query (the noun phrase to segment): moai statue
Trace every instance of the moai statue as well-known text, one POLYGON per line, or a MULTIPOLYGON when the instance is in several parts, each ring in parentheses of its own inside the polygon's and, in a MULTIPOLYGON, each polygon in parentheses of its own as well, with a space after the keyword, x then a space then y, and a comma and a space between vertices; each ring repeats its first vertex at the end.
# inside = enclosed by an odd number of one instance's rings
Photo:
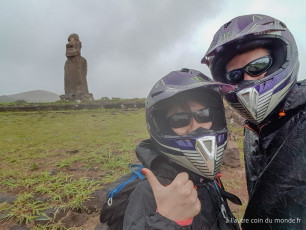
POLYGON ((81 49, 82 45, 77 34, 71 34, 68 38, 68 42, 66 45, 66 55, 67 59, 64 68, 65 95, 60 96, 64 100, 93 100, 93 95, 89 93, 88 88, 86 74, 87 76, 87 62, 85 58, 81 56, 81 49))

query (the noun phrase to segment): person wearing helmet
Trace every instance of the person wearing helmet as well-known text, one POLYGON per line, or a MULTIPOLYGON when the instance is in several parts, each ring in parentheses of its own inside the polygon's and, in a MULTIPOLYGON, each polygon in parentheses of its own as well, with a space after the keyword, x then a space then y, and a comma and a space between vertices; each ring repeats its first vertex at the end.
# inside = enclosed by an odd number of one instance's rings
MULTIPOLYGON (((210 79, 198 71, 189 69, 183 69, 168 74, 158 81, 153 87, 146 100, 146 121, 150 139, 142 141, 136 148, 137 157, 144 167, 143 172, 148 179, 139 181, 129 196, 123 219, 122 226, 108 229, 169 229, 239 229, 238 223, 228 207, 227 198, 236 203, 240 202, 239 198, 225 191, 218 174, 222 163, 223 156, 227 141, 227 130, 223 102, 221 97, 216 88, 218 84, 213 83, 210 79)), ((117 213, 109 222, 115 224, 114 219, 119 219, 117 213)), ((104 210, 103 215, 108 215, 104 210)))
POLYGON ((298 51, 294 38, 284 23, 272 17, 258 14, 251 14, 237 17, 226 23, 217 31, 209 48, 201 62, 206 64, 210 69, 214 80, 224 83, 222 90, 226 99, 231 107, 235 108, 246 120, 245 126, 244 151, 249 202, 244 217, 243 229, 306 229, 306 202, 305 198, 306 182, 306 81, 297 82, 297 78, 299 66, 298 51), (253 220, 258 220, 255 225, 253 220))

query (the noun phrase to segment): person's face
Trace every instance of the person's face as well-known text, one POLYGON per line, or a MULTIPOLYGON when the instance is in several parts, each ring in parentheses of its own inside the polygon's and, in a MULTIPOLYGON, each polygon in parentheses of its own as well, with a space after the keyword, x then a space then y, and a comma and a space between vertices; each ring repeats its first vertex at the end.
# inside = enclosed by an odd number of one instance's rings
MULTIPOLYGON (((226 66, 226 70, 227 72, 244 67, 246 65, 252 61, 259 58, 269 55, 269 51, 267 49, 261 48, 257 48, 252 50, 251 50, 241 54, 239 54, 235 56, 228 62, 226 66)), ((257 80, 261 79, 265 76, 266 72, 260 75, 255 77, 248 74, 249 73, 244 72, 244 80, 248 80, 246 81, 253 80, 257 80)))
MULTIPOLYGON (((190 124, 186 126, 178 128, 172 128, 173 131, 178 135, 185 135, 201 127, 201 128, 210 129, 212 125, 212 122, 200 123, 197 122, 193 116, 190 123, 190 124)), ((201 109, 205 108, 206 107, 197 102, 192 101, 188 101, 187 103, 191 112, 194 112, 201 109)), ((167 117, 171 116, 171 115, 176 113, 185 112, 179 105, 171 107, 170 108, 168 111, 167 117)))

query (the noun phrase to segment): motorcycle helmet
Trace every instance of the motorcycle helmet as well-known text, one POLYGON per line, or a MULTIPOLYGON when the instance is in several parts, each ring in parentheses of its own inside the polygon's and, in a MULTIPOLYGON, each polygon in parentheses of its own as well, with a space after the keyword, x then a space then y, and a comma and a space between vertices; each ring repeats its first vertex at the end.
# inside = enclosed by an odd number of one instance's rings
POLYGON ((217 31, 209 48, 201 62, 207 65, 210 69, 214 80, 225 83, 230 83, 232 87, 226 86, 223 91, 225 98, 231 106, 237 110, 247 120, 257 125, 262 123, 276 108, 285 98, 293 86, 297 79, 297 75, 299 67, 298 52, 296 43, 291 33, 284 23, 274 18, 264 15, 254 14, 236 17, 224 25, 217 31), (272 62, 271 66, 267 71, 265 75, 262 79, 250 81, 245 81, 235 84, 228 82, 225 76, 226 72, 226 64, 234 57, 238 54, 240 54, 257 48, 263 48, 269 51, 272 62))
POLYGON ((219 84, 214 82, 199 71, 188 69, 183 69, 179 71, 174 71, 166 75, 155 84, 149 94, 146 100, 146 118, 147 128, 151 138, 152 142, 163 155, 170 160, 206 178, 213 180, 220 170, 227 141, 227 131, 224 108, 222 99, 218 91, 219 84), (212 124, 211 129, 199 128, 187 134, 181 135, 176 134, 171 127, 167 117, 167 113, 170 106, 176 103, 181 103, 183 99, 200 100, 205 107, 211 109, 211 118, 212 124))

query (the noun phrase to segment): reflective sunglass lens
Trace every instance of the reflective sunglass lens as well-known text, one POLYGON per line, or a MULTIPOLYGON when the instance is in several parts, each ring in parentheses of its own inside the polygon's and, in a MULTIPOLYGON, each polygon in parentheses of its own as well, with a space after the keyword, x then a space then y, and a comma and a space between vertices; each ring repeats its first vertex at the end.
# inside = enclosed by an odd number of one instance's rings
POLYGON ((200 110, 199 110, 193 113, 196 120, 200 123, 211 122, 213 118, 213 110, 210 108, 205 108, 200 110))
POLYGON ((231 71, 226 74, 225 76, 227 83, 234 84, 236 84, 242 81, 244 77, 244 73, 243 69, 237 69, 232 71, 231 71))
POLYGON ((267 71, 271 65, 272 63, 272 59, 269 57, 264 57, 259 59, 258 59, 250 63, 245 67, 245 71, 248 73, 253 76, 257 76, 267 71))
POLYGON ((169 121, 172 128, 180 128, 186 126, 190 124, 191 118, 189 114, 187 113, 177 113, 179 114, 174 114, 169 117, 169 121))

